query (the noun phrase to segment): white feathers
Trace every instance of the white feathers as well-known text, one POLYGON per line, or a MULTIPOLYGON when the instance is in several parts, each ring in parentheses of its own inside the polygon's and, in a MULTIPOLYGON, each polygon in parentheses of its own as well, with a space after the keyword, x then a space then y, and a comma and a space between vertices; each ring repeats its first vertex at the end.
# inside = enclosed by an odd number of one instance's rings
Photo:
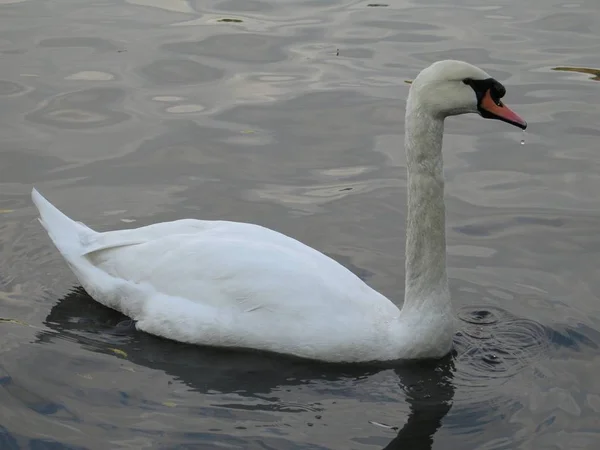
POLYGON ((448 111, 470 112, 476 100, 466 97, 469 87, 462 84, 460 77, 488 75, 473 66, 455 61, 434 64, 415 79, 407 107, 407 149, 409 164, 409 207, 407 233, 407 288, 404 308, 401 312, 392 302, 371 288, 348 270, 327 256, 285 235, 256 225, 223 221, 179 220, 134 229, 99 233, 68 218, 33 189, 32 198, 39 211, 42 225, 83 286, 94 299, 135 319, 138 329, 178 341, 206 345, 253 348, 331 362, 356 362, 444 356, 451 348, 454 325, 445 267, 444 194, 441 153, 443 119, 448 111))

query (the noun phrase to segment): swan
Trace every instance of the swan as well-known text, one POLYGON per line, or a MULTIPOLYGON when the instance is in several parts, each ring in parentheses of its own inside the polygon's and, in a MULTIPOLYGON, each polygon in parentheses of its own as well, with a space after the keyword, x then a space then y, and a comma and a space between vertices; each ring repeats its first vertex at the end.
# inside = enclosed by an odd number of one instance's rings
POLYGON ((99 232, 69 218, 33 188, 32 199, 39 212, 39 221, 85 290, 98 302, 132 318, 138 330, 181 342, 210 346, 260 350, 331 363, 360 363, 443 357, 451 351, 455 326, 446 270, 445 215, 442 143, 445 117, 474 112, 485 118, 501 120, 525 130, 527 123, 500 100, 506 93, 504 86, 478 67, 461 61, 446 60, 434 63, 420 72, 411 85, 406 106, 405 150, 407 155, 408 195, 405 272, 405 298, 401 309, 333 259, 295 239, 255 224, 187 219, 154 224, 134 229, 99 232))

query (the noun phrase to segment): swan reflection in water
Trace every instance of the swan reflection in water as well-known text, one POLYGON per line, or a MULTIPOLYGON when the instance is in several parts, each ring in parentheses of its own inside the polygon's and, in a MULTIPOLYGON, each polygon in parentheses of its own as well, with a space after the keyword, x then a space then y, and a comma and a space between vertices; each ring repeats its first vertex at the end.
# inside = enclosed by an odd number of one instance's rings
MULTIPOLYGON (((263 353, 225 350, 187 345, 155 337, 132 329, 126 317, 97 303, 87 295, 83 289, 77 288, 69 293, 52 308, 44 324, 51 329, 38 334, 38 343, 48 342, 59 337, 79 343, 83 348, 97 352, 114 355, 114 348, 124 351, 129 361, 138 365, 161 371, 179 380, 197 392, 208 393, 234 394, 251 399, 265 400, 264 394, 270 394, 269 401, 277 401, 273 397, 274 391, 319 381, 331 384, 338 382, 345 388, 359 381, 385 370, 391 370, 389 366, 330 365, 263 353)), ((397 431, 397 436, 383 448, 388 450, 399 449, 423 450, 432 448, 434 437, 451 407, 454 394, 453 374, 454 370, 454 355, 449 355, 442 360, 405 363, 392 368, 398 378, 399 385, 405 393, 409 409, 408 418, 398 417, 398 422, 405 422, 402 427, 388 427, 397 431)), ((314 393, 315 403, 322 399, 323 394, 314 393)), ((382 435, 373 424, 373 434, 382 435)))

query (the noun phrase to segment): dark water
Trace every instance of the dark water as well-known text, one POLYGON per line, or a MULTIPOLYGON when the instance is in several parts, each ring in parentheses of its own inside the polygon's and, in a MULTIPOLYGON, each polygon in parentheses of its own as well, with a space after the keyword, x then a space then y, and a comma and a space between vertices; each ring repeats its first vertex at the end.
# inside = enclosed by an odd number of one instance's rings
POLYGON ((57 0, 50 2, 0 0, 0 407, 0 449, 548 449, 596 449, 600 440, 600 146, 600 84, 589 74, 551 70, 556 67, 600 68, 600 10, 596 1, 496 0, 387 1, 388 6, 369 7, 367 1, 214 0, 57 0), (394 367, 331 367, 266 355, 190 347, 116 327, 125 317, 96 304, 77 289, 76 281, 37 222, 28 196, 33 184, 67 213, 101 231, 187 217, 252 221, 280 230, 328 253, 400 305, 403 295, 406 176, 402 144, 404 104, 410 80, 427 64, 442 58, 462 58, 482 67, 508 86, 507 102, 531 124, 526 135, 504 124, 468 117, 449 119, 445 141, 450 282, 460 324, 455 353, 442 361, 394 367))

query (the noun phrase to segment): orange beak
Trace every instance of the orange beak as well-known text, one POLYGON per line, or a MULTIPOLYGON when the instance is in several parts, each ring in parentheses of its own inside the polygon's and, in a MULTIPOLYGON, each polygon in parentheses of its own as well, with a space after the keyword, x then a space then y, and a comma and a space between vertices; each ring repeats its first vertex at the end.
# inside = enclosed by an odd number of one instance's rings
POLYGON ((490 90, 487 90, 481 99, 478 106, 481 115, 485 118, 495 119, 503 121, 523 129, 523 130, 527 128, 527 124, 525 120, 501 102, 500 99, 495 100, 492 96, 490 90))

